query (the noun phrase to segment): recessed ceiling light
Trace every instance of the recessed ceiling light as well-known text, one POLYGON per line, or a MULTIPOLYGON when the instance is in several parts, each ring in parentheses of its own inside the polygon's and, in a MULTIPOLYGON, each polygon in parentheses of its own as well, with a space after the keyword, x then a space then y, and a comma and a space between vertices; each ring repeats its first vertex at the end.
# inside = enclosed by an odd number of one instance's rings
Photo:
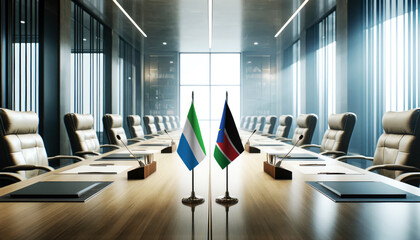
POLYGON ((171 64, 173 64, 173 61, 168 62, 171 64))
POLYGON ((163 45, 167 45, 167 42, 162 42, 163 45))
POLYGON ((26 22, 23 20, 20 21, 21 24, 25 24, 26 22))
POLYGON ((141 33, 144 37, 148 37, 147 36, 144 32, 135 22, 129 15, 122 7, 118 2, 117 0, 113 0, 114 4, 117 5, 117 6, 123 13, 133 24, 141 33))
POLYGON ((87 39, 85 38, 83 38, 83 41, 87 41, 87 39))
POLYGON ((307 3, 310 0, 305 0, 294 13, 287 21, 280 30, 276 33, 274 37, 278 37, 279 35, 287 26, 301 10, 307 3))
POLYGON ((252 43, 255 45, 256 45, 260 44, 257 42, 252 43))
POLYGON ((251 61, 246 62, 249 64, 250 64, 253 62, 251 61))

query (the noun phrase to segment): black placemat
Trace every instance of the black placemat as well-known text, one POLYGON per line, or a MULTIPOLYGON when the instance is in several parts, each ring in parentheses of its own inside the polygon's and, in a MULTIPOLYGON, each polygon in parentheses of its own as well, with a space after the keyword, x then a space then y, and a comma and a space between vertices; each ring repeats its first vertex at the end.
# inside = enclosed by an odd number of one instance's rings
POLYGON ((84 202, 86 201, 111 184, 113 182, 107 181, 59 181, 45 181, 41 182, 38 182, 28 186, 7 194, 0 197, 0 202, 84 202))
MULTIPOLYGON (((344 198, 339 196, 335 193, 326 188, 316 181, 308 181, 306 183, 323 194, 327 197, 335 202, 420 202, 420 196, 418 196, 403 190, 399 190, 406 194, 406 198, 385 198, 371 197, 373 198, 366 197, 360 198, 354 197, 348 198, 344 197, 344 198)), ((325 182, 327 181, 323 181, 321 182, 325 182)), ((395 187, 389 186, 393 188, 395 187)))

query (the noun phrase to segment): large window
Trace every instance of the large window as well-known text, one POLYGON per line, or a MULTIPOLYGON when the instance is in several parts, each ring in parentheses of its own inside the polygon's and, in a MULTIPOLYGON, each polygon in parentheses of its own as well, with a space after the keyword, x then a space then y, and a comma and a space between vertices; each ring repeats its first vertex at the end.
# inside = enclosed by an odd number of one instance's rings
POLYGON ((324 19, 317 25, 318 37, 318 48, 316 51, 316 74, 319 90, 319 138, 321 142, 323 134, 328 128, 328 116, 336 111, 336 13, 334 11, 324 19))
POLYGON ((368 139, 368 143, 371 149, 374 149, 376 141, 382 133, 382 116, 387 111, 400 111, 407 110, 418 107, 420 102, 419 87, 419 27, 418 0, 381 0, 379 1, 366 1, 365 10, 365 38, 366 84, 365 89, 367 98, 369 103, 367 107, 368 121, 368 132, 374 137, 368 139))
MULTIPOLYGON (((127 116, 135 113, 136 103, 135 105, 136 93, 136 89, 141 88, 135 83, 139 82, 140 72, 140 54, 137 50, 124 40, 120 37, 119 60, 119 79, 118 84, 115 85, 116 89, 114 97, 118 100, 118 107, 116 110, 117 113, 123 116, 125 120, 127 116)), ((127 131, 126 121, 123 121, 123 124, 127 131)))
POLYGON ((7 107, 19 111, 34 111, 38 113, 39 107, 39 17, 39 2, 36 0, 11 0, 6 2, 7 10, 8 14, 7 19, 9 28, 7 34, 9 36, 7 44, 7 69, 9 69, 7 79, 10 79, 7 83, 7 107))
POLYGON ((239 122, 240 106, 240 54, 209 54, 205 53, 201 54, 189 54, 185 53, 180 55, 180 97, 181 106, 180 110, 181 116, 181 123, 184 123, 188 112, 191 101, 191 92, 194 91, 194 103, 198 119, 200 123, 203 139, 208 147, 209 142, 214 144, 217 135, 220 122, 222 116, 224 103, 226 98, 226 92, 228 92, 228 102, 234 118, 239 122))
POLYGON ((72 35, 71 70, 71 82, 69 91, 73 94, 70 101, 70 112, 92 114, 94 118, 94 128, 97 133, 101 133, 103 128, 102 125, 102 117, 104 114, 104 74, 104 50, 103 46, 104 42, 104 26, 80 7, 72 2, 72 35))

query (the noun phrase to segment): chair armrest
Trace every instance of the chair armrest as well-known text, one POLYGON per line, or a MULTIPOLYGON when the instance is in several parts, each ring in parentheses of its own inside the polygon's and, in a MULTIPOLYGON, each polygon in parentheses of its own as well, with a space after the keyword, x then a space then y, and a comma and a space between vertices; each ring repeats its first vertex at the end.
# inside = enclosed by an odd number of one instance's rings
POLYGON ((308 148, 312 147, 317 148, 321 148, 321 146, 320 145, 312 144, 305 144, 307 145, 302 145, 299 147, 304 148, 308 148))
POLYGON ((77 156, 62 155, 58 155, 53 157, 48 157, 49 164, 50 163, 56 161, 58 161, 62 159, 72 159, 74 163, 77 162, 86 160, 84 158, 77 156))
POLYGON ((319 154, 322 155, 326 156, 331 155, 333 155, 337 156, 334 158, 338 158, 337 157, 346 155, 348 153, 341 151, 325 151, 319 154))
POLYGON ((411 172, 409 173, 405 173, 398 176, 395 180, 407 183, 408 182, 412 181, 413 180, 419 180, 420 178, 420 172, 411 172))
POLYGON ((9 183, 6 185, 22 181, 24 180, 20 174, 9 172, 0 172, 0 182, 5 182, 9 183))
POLYGON ((350 159, 362 159, 366 160, 373 161, 373 157, 368 157, 361 155, 356 155, 352 156, 342 156, 335 159, 335 160, 342 161, 344 162, 345 160, 350 159))
POLYGON ((78 156, 82 157, 86 155, 93 155, 97 156, 101 155, 100 153, 92 151, 81 151, 73 153, 78 156))
POLYGON ((100 148, 109 147, 109 148, 120 149, 121 147, 117 145, 111 144, 103 144, 105 145, 100 145, 100 148))
POLYGON ((54 168, 47 166, 29 165, 15 165, 13 166, 9 166, 2 169, 0 170, 3 172, 12 172, 23 171, 38 170, 36 169, 47 171, 45 172, 54 171, 54 168))
POLYGON ((396 171, 413 172, 420 172, 420 169, 412 166, 403 165, 395 164, 382 164, 380 165, 375 165, 367 168, 366 170, 371 171, 377 170, 379 169, 383 169, 396 171))

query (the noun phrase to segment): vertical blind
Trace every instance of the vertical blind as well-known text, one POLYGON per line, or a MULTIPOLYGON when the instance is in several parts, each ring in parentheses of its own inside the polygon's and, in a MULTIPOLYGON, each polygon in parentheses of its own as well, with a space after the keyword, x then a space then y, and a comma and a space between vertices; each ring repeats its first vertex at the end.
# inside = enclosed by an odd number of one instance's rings
POLYGON ((72 33, 71 72, 71 89, 68 90, 73 94, 70 101, 71 106, 71 111, 77 113, 85 113, 92 114, 94 119, 94 128, 100 136, 103 128, 102 123, 102 117, 104 113, 104 54, 103 45, 104 27, 102 24, 76 4, 72 2, 72 33))
POLYGON ((38 0, 12 0, 7 1, 8 27, 7 37, 8 41, 7 45, 8 67, 10 70, 8 76, 7 106, 12 109, 19 111, 33 111, 38 112, 39 106, 38 96, 39 92, 39 4, 38 0))
POLYGON ((419 27, 418 0, 378 0, 378 1, 365 1, 365 38, 366 84, 365 89, 367 98, 369 103, 367 107, 368 120, 367 124, 369 133, 372 137, 367 137, 369 148, 374 150, 377 138, 382 134, 382 116, 387 111, 399 111, 408 110, 419 106, 419 70, 420 66, 419 57, 419 27))

